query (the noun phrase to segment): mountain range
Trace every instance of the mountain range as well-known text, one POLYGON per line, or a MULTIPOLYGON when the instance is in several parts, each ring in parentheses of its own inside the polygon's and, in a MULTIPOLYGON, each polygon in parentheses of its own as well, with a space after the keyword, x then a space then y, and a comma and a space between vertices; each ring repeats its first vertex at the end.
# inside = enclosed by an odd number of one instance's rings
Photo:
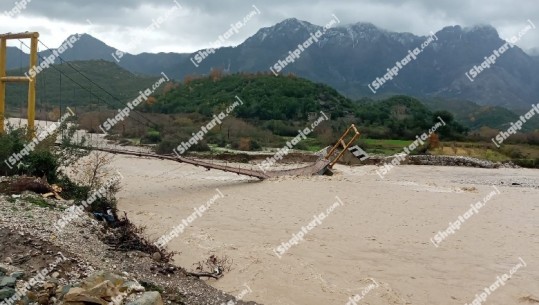
MULTIPOLYGON (((289 64, 280 72, 285 75, 291 73, 318 82, 328 84, 350 98, 368 97, 379 98, 394 94, 406 94, 422 98, 433 98, 437 97, 470 100, 482 105, 502 106, 518 112, 527 111, 532 103, 536 102, 539 95, 539 56, 530 56, 515 45, 499 57, 494 65, 480 73, 472 82, 465 74, 484 61, 504 44, 495 28, 487 25, 468 28, 457 26, 448 26, 435 33, 435 37, 424 50, 399 71, 397 75, 373 93, 368 86, 405 58, 411 49, 420 48, 430 37, 386 31, 368 22, 330 28, 316 43, 301 53, 294 63, 289 64)), ((283 60, 301 44, 322 27, 292 17, 270 27, 261 29, 238 46, 219 48, 198 64, 194 59, 197 54, 201 54, 203 50, 190 54, 168 53, 143 53, 136 55, 126 53, 117 61, 112 55, 120 51, 87 34, 83 34, 75 45, 62 54, 62 58, 69 61, 100 59, 113 62, 134 73, 156 76, 163 72, 175 79, 181 80, 188 75, 206 75, 213 69, 221 69, 227 72, 270 72, 270 67, 283 60)), ((24 66, 28 61, 28 55, 12 46, 8 51, 8 68, 14 69, 24 66)), ((48 55, 52 50, 41 51, 42 56, 48 55)))

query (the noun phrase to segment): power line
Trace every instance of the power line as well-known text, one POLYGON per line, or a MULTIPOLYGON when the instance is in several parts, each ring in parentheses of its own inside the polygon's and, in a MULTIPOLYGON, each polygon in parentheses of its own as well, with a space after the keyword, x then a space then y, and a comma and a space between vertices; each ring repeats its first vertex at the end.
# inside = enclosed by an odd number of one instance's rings
MULTIPOLYGON (((97 100, 102 102, 113 108, 117 108, 118 107, 114 105, 101 98, 101 97, 95 94, 90 90, 76 81, 71 77, 70 76, 59 69, 54 65, 50 65, 52 68, 62 74, 71 81, 78 86, 84 90, 90 93, 90 95, 94 96, 97 100)), ((157 125, 151 121, 138 112, 134 111, 136 113, 142 117, 155 126, 157 125)), ((142 122, 139 120, 133 117, 130 118, 143 125, 147 125, 147 123, 142 122)), ((114 98, 122 104, 122 106, 125 106, 121 100, 113 96, 114 98)), ((42 61, 46 61, 46 59, 42 56, 38 54, 42 61)), ((30 47, 23 42, 24 41, 19 40, 24 45, 29 48, 30 47)), ((72 65, 68 65, 71 67, 76 71, 78 71, 71 66, 72 65)), ((61 57, 60 60, 65 62, 61 57)), ((81 73, 86 79, 87 77, 81 73)), ((43 43, 42 44, 46 47, 43 43)))
MULTIPOLYGON (((81 75, 91 83, 119 102, 124 106, 122 101, 104 88, 89 78, 87 76, 77 69, 67 61, 65 61, 60 55, 56 56, 63 62, 65 63, 74 70, 81 75)), ((140 113, 134 110, 133 111, 149 122, 155 126, 156 124, 152 122, 152 121, 148 119, 140 113)), ((40 44, 41 44, 47 49, 50 51, 51 49, 40 40, 38 40, 40 44)))

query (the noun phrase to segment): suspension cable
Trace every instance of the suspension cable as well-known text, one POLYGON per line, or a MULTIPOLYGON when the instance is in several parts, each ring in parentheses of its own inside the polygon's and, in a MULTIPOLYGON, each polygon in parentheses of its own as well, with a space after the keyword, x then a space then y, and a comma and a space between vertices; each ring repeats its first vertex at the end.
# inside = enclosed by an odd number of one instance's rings
MULTIPOLYGON (((105 100, 99 96, 95 94, 90 90, 76 81, 70 76, 62 71, 54 65, 51 65, 52 68, 65 76, 65 77, 78 86, 82 89, 88 92, 92 96, 93 96, 98 99, 97 100, 102 102, 113 108, 117 108, 117 106, 110 103, 105 100)), ((131 117, 131 119, 143 125, 147 125, 147 124, 133 117, 131 117)), ((144 118, 156 127, 156 124, 146 118, 144 118)), ((45 60, 44 57, 38 54, 38 56, 42 59, 40 60, 45 60)), ((134 112, 143 117, 145 117, 143 115, 136 111, 134 112)), ((25 44, 25 43, 21 41, 27 48, 29 46, 25 44)), ((121 102, 123 107, 124 106, 122 102, 120 100, 120 104, 121 102)))
MULTIPOLYGON (((72 64, 65 60, 60 56, 56 56, 61 60, 61 63, 65 63, 75 71, 82 76, 91 83, 111 97, 115 100, 123 104, 122 100, 117 97, 101 86, 88 77, 83 73, 72 65, 72 64)), ((156 124, 152 121, 148 119, 137 111, 134 111, 147 121, 155 126, 156 124)), ((50 51, 51 49, 40 40, 39 41, 40 45, 41 44, 50 51)))

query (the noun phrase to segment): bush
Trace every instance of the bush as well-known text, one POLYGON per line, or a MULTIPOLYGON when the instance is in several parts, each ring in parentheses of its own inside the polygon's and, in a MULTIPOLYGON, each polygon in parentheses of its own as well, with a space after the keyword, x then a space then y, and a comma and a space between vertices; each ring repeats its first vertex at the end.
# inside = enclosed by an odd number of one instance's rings
MULTIPOLYGON (((71 199, 75 201, 75 204, 80 205, 90 197, 92 196, 95 191, 88 186, 81 185, 74 182, 66 176, 61 176, 58 181, 57 184, 61 186, 63 190, 61 194, 65 199, 71 199)), ((118 184, 115 184, 107 188, 107 195, 103 197, 96 197, 96 199, 87 209, 87 211, 92 212, 98 212, 103 213, 107 208, 111 208, 116 211, 117 205, 117 201, 115 197, 116 194, 119 189, 118 184)))
POLYGON ((535 159, 516 159, 510 160, 514 163, 519 166, 526 168, 539 168, 539 158, 535 159))
POLYGON ((56 157, 49 151, 45 150, 37 150, 32 152, 28 157, 24 159, 25 161, 21 163, 25 169, 26 174, 33 176, 41 177, 46 176, 48 183, 53 183, 57 182, 58 176, 57 172, 58 168, 58 161, 56 157))
MULTIPOLYGON (((45 176, 50 183, 54 183, 57 179, 57 173, 59 166, 57 158, 51 151, 47 150, 47 141, 43 141, 14 165, 9 165, 5 162, 1 162, 0 167, 1 172, 6 175, 27 175, 41 177, 45 176)), ((21 154, 26 145, 31 142, 27 138, 25 128, 19 128, 15 129, 8 126, 7 130, 5 134, 0 135, 0 159, 8 161, 15 154, 21 154)))
MULTIPOLYGON (((156 148, 156 152, 159 154, 170 154, 174 153, 174 152, 181 143, 182 141, 172 136, 167 136, 164 140, 159 143, 156 148)), ((211 149, 205 141, 202 141, 197 144, 190 147, 188 151, 192 152, 196 151, 200 152, 205 151, 211 151, 211 149)))
POLYGON ((249 151, 260 150, 261 148, 260 144, 256 141, 246 137, 241 137, 243 138, 233 140, 231 144, 232 148, 235 149, 243 151, 249 151))
POLYGON ((65 199, 84 200, 86 199, 91 190, 88 186, 82 186, 75 183, 66 176, 60 176, 58 180, 58 184, 63 187, 62 195, 65 199))
POLYGON ((297 142, 299 143, 295 145, 294 149, 298 150, 302 150, 307 151, 309 150, 309 147, 305 141, 299 141, 301 142, 297 142))
MULTIPOLYGON (((21 128, 15 129, 8 125, 6 129, 6 133, 0 135, 0 161, 7 160, 15 153, 19 153, 23 149, 26 142, 25 136, 26 130, 21 128)), ((4 175, 8 176, 13 175, 18 173, 18 169, 15 167, 11 167, 6 164, 6 162, 0 162, 0 170, 4 175)))
POLYGON ((502 148, 502 152, 506 155, 510 157, 512 159, 521 159, 525 158, 525 156, 522 151, 521 151, 517 148, 509 146, 505 146, 507 147, 502 148))
POLYGON ((281 120, 270 120, 272 121, 267 121, 263 126, 272 132, 273 132, 273 134, 280 136, 284 136, 288 137, 295 136, 298 134, 298 129, 293 126, 291 126, 289 122, 285 122, 281 120))
POLYGON ((222 147, 222 148, 226 147, 228 143, 225 138, 224 135, 220 134, 218 134, 218 135, 214 137, 212 143, 217 145, 218 147, 222 147))
MULTIPOLYGON (((87 151, 82 151, 78 149, 73 137, 76 127, 67 129, 63 129, 66 125, 59 127, 58 131, 64 130, 64 136, 59 147, 55 147, 55 142, 57 138, 57 133, 52 134, 38 143, 34 150, 20 160, 16 165, 11 168, 5 162, 1 162, 0 167, 3 173, 7 175, 24 175, 40 177, 46 177, 49 184, 55 183, 62 187, 62 191, 61 195, 66 199, 73 199, 78 204, 87 199, 94 191, 91 184, 85 185, 84 183, 81 185, 74 182, 58 169, 71 166, 74 171, 80 170, 81 165, 74 166, 81 157, 88 155, 87 151)), ((14 154, 20 154, 26 144, 30 143, 26 135, 26 129, 22 128, 11 128, 9 125, 5 133, 0 135, 0 158, 6 160, 14 154)), ((115 194, 118 189, 118 183, 107 188, 107 195, 102 198, 97 198, 89 209, 91 211, 102 211, 104 207, 110 207, 115 208, 116 204, 115 194)), ((97 189, 100 185, 94 185, 97 189)), ((80 144, 84 145, 84 141, 80 144)))
POLYGON ((161 135, 159 131, 151 130, 150 129, 141 139, 141 143, 146 144, 156 144, 160 142, 162 140, 161 135))
POLYGON ((156 148, 156 153, 161 154, 171 154, 177 147, 177 141, 169 138, 166 138, 158 144, 156 148))

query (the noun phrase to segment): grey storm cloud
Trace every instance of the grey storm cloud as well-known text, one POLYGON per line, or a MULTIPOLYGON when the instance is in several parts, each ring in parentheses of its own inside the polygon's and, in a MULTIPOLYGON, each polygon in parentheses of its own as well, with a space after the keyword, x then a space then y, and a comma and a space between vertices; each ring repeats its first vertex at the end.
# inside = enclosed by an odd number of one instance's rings
MULTIPOLYGON (((263 27, 271 26, 287 18, 293 17, 320 25, 326 24, 336 14, 343 25, 361 22, 369 22, 389 31, 410 32, 419 35, 425 35, 451 25, 473 26, 479 24, 490 24, 498 30, 502 38, 507 38, 515 34, 526 25, 529 19, 539 26, 539 3, 535 0, 520 0, 517 5, 511 0, 474 1, 464 0, 439 1, 425 0, 338 0, 324 1, 302 0, 245 1, 187 0, 156 0, 152 1, 130 0, 31 0, 17 17, 0 16, 5 32, 40 31, 42 38, 53 45, 57 45, 70 34, 77 32, 86 32, 114 47, 133 53, 165 51, 172 52, 191 52, 208 47, 234 23, 241 20, 252 11, 254 4, 262 13, 255 16, 235 35, 223 45, 237 45, 263 27), (145 30, 155 20, 167 14, 178 2, 182 8, 177 10, 156 29, 150 32, 145 30), (143 36, 145 43, 135 46, 128 44, 138 36, 143 36)), ((518 44, 527 51, 539 48, 539 29, 526 35, 518 44)), ((9 11, 24 0, 11 1, 1 0, 0 12, 9 11)))

